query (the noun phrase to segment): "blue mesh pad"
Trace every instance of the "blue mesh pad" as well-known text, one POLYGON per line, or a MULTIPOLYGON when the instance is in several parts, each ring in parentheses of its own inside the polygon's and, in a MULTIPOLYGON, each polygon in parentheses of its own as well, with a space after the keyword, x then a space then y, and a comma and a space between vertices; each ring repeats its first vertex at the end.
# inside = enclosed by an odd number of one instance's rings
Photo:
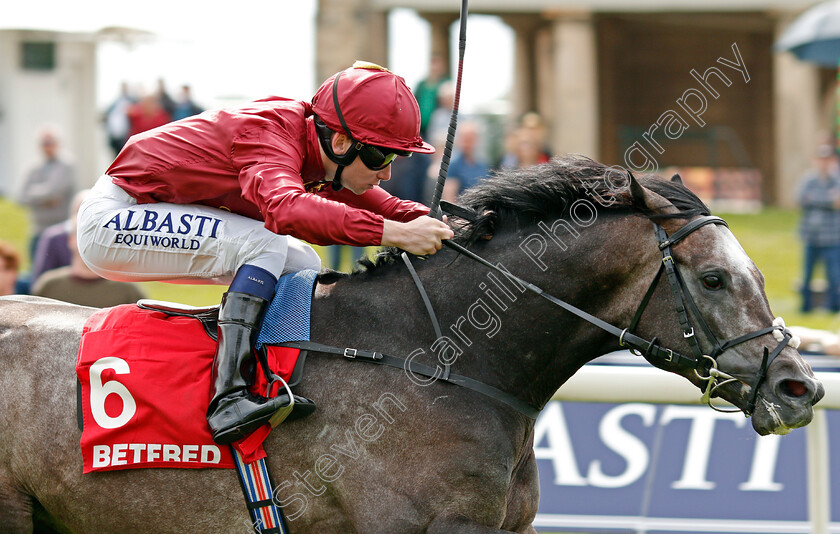
POLYGON ((256 347, 292 341, 308 341, 310 337, 310 315, 311 301, 315 279, 318 273, 314 270, 304 270, 282 276, 277 282, 275 295, 265 315, 257 340, 256 347))

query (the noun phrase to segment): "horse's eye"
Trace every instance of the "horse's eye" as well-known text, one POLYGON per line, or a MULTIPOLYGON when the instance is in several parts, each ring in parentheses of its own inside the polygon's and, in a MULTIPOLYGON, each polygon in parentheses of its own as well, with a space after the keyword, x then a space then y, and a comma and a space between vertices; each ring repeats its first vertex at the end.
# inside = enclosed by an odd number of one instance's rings
POLYGON ((722 288, 723 284, 721 277, 717 275, 709 274, 710 275, 705 275, 702 279, 704 286, 708 289, 713 290, 717 290, 722 288))

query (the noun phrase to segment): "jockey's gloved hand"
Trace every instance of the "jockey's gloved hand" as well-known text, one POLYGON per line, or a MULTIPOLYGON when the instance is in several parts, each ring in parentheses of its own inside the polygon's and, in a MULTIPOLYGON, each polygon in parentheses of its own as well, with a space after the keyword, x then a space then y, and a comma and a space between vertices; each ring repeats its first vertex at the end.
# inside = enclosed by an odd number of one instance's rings
POLYGON ((395 246, 412 254, 419 255, 433 254, 442 248, 442 240, 454 238, 454 233, 446 222, 427 216, 422 216, 405 223, 387 220, 384 223, 381 245, 386 246, 395 246))

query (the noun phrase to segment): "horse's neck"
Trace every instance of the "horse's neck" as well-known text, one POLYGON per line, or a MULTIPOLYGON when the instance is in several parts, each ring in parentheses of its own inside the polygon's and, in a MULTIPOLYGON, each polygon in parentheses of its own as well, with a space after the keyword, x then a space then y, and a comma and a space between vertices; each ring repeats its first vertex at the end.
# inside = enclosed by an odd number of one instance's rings
MULTIPOLYGON (((433 366, 457 356, 451 367, 451 372, 479 380, 540 405, 587 361, 613 349, 615 339, 551 304, 502 274, 491 271, 467 258, 446 250, 429 259, 415 262, 420 278, 432 304, 443 335, 443 342, 438 340, 418 290, 405 267, 391 267, 387 273, 363 279, 353 277, 326 289, 313 307, 313 335, 342 346, 354 343, 366 348, 404 357, 421 350, 415 361, 433 366)), ((615 309, 616 286, 623 282, 605 273, 604 236, 596 229, 587 229, 588 236, 582 235, 564 249, 549 251, 541 258, 547 267, 544 271, 519 245, 523 238, 509 237, 471 247, 492 263, 566 301, 608 321, 613 321, 630 312, 615 309)))
MULTIPOLYGON (((457 262, 461 269, 478 273, 472 279, 458 285, 463 295, 447 321, 450 336, 456 343, 463 341, 464 353, 453 366, 453 371, 470 376, 479 376, 488 383, 522 397, 532 404, 542 405, 566 379, 573 375, 584 363, 603 353, 604 337, 602 332, 584 327, 576 318, 505 276, 479 267, 464 258, 457 262)), ((518 247, 520 239, 515 239, 505 244, 487 247, 486 256, 492 263, 502 266, 513 275, 535 284, 556 297, 598 315, 602 298, 595 278, 596 270, 588 259, 592 251, 582 247, 570 247, 561 254, 546 254, 542 259, 547 267, 545 271, 518 247)))

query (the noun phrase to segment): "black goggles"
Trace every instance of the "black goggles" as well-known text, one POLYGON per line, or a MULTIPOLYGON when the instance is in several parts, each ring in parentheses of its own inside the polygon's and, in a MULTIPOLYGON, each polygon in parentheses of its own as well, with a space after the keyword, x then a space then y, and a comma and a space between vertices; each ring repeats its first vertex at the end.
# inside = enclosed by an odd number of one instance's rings
POLYGON ((397 156, 410 157, 412 153, 407 151, 374 146, 376 145, 366 145, 357 141, 354 147, 358 154, 364 165, 371 170, 377 171, 385 168, 395 160, 397 156))

